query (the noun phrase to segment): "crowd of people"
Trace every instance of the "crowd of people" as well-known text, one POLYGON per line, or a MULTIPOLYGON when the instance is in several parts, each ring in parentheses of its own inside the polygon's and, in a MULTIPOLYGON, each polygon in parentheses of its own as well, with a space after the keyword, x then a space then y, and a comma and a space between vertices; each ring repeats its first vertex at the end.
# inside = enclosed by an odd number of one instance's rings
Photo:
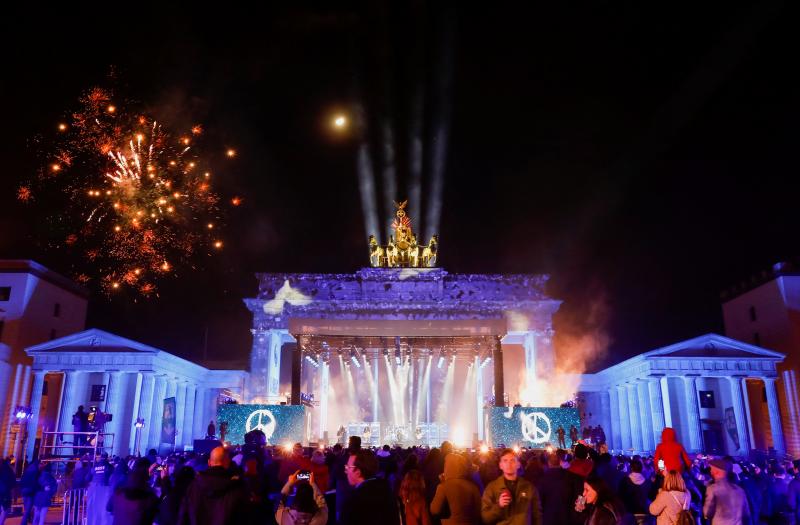
MULTIPOLYGON (((160 458, 153 449, 145 457, 84 459, 68 475, 72 489, 87 489, 88 525, 126 525, 325 524, 436 525, 501 524, 607 525, 628 524, 678 525, 700 524, 794 525, 800 515, 800 463, 775 460, 756 463, 725 457, 689 456, 676 440, 674 430, 666 428, 654 456, 615 456, 578 441, 572 449, 524 450, 513 448, 458 450, 447 442, 436 448, 362 448, 359 437, 351 437, 347 448, 338 444, 328 449, 309 449, 297 444, 288 449, 264 445, 263 434, 250 433, 246 445, 233 448, 218 447, 206 455, 189 452, 160 458)), ((26 513, 21 523, 40 523, 56 489, 50 463, 30 462, 19 483, 26 513)), ((15 480, 6 463, 0 469, 0 499, 6 513, 15 480)))

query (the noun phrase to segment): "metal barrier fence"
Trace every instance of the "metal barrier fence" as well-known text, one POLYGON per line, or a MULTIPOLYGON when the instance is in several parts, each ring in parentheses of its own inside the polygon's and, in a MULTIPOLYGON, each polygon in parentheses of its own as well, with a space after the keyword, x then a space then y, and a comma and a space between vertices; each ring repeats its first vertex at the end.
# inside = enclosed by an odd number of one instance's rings
POLYGON ((86 525, 87 521, 87 489, 74 489, 64 492, 64 501, 62 515, 62 525, 86 525))

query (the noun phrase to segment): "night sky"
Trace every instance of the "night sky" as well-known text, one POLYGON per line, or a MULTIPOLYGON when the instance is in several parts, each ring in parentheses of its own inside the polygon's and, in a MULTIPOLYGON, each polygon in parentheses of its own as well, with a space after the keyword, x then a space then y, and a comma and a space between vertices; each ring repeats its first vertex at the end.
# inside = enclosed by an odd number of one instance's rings
MULTIPOLYGON (((366 237, 356 172, 357 137, 334 133, 327 124, 333 112, 364 106, 368 122, 390 114, 400 137, 409 127, 409 95, 415 79, 424 79, 427 120, 450 111, 440 236, 440 266, 451 272, 551 273, 549 294, 565 301, 555 321, 560 352, 569 351, 571 338, 587 334, 610 341, 608 355, 587 366, 595 368, 665 344, 722 329, 719 293, 780 261, 796 258, 799 226, 796 194, 799 99, 796 79, 796 29, 788 6, 770 0, 734 8, 701 5, 623 8, 615 2, 593 2, 591 7, 528 4, 503 9, 484 3, 453 9, 412 1, 403 9, 371 1, 369 9, 351 6, 253 11, 231 6, 109 10, 107 6, 5 13, 3 23, 2 126, 3 190, 0 194, 0 258, 30 258, 68 275, 73 261, 62 253, 44 248, 41 214, 59 212, 16 202, 16 189, 41 166, 32 138, 51 132, 87 88, 105 83, 112 67, 122 92, 156 115, 179 124, 203 123, 207 145, 236 148, 239 156, 216 169, 215 187, 223 197, 243 196, 243 206, 228 209, 223 252, 200 260, 202 270, 181 269, 177 278, 160 283, 160 298, 92 295, 88 324, 191 358, 202 359, 206 328, 209 360, 246 359, 250 349, 249 314, 240 299, 256 294, 255 272, 352 272, 367 264, 366 237), (444 103, 434 94, 447 70, 453 70, 444 103)), ((398 199, 405 198, 408 152, 398 144, 398 199)), ((373 148, 381 147, 376 133, 369 133, 373 148)))

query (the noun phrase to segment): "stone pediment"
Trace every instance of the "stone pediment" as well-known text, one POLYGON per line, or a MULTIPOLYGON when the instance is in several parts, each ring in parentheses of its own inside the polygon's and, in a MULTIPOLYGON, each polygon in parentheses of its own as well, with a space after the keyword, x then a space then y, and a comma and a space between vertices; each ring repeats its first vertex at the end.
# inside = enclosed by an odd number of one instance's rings
POLYGON ((108 352, 117 353, 126 352, 155 354, 161 351, 157 349, 129 339, 97 329, 90 329, 26 348, 26 352, 30 355, 37 353, 80 352, 108 352))
POLYGON ((744 359, 784 359, 784 354, 716 334, 706 334, 696 338, 684 341, 643 354, 643 357, 648 358, 656 357, 661 358, 689 358, 712 359, 721 358, 744 359))

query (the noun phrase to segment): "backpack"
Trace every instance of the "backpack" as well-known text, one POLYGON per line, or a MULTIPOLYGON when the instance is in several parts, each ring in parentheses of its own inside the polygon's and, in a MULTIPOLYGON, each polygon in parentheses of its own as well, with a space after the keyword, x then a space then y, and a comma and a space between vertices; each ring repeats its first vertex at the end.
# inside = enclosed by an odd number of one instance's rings
MULTIPOLYGON (((695 525, 695 521, 691 511, 689 508, 689 504, 688 500, 685 500, 684 504, 681 505, 681 509, 677 515, 676 520, 674 525, 695 525)), ((670 492, 671 497, 675 500, 676 503, 680 504, 677 498, 670 492)))

